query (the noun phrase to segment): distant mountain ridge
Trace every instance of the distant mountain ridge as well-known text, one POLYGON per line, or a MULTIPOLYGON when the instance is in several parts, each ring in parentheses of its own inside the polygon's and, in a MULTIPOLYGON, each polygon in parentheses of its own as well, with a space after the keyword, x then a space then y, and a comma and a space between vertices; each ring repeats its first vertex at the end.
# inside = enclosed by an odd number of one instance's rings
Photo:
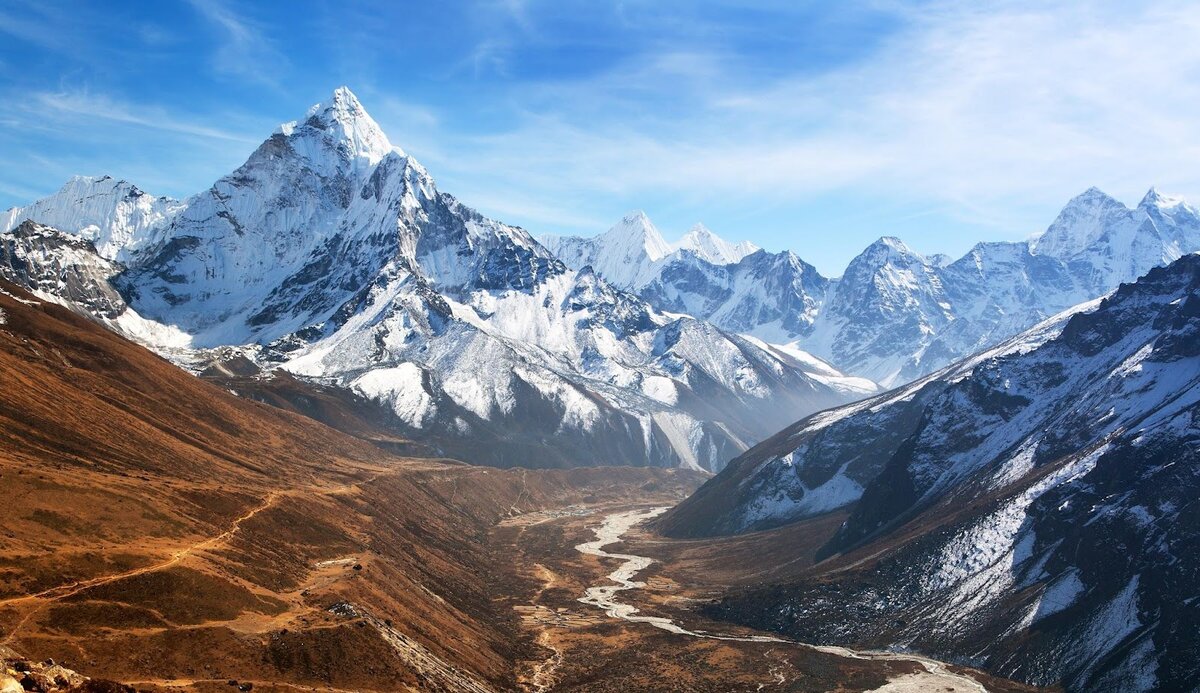
POLYGON ((707 320, 726 330, 752 335, 770 342, 791 344, 827 361, 842 372, 893 386, 903 384, 1005 339, 1069 307, 1097 297, 1187 253, 1200 250, 1200 213, 1181 199, 1152 190, 1132 209, 1093 187, 1070 201, 1051 225, 1031 242, 980 242, 962 258, 924 257, 893 236, 881 238, 853 259, 841 277, 830 280, 789 251, 736 253, 726 256, 671 250, 644 213, 631 214, 607 233, 592 239, 554 238, 548 244, 570 268, 588 265, 617 285, 641 296, 657 307, 707 320))
POLYGON ((981 349, 1200 246, 1200 215, 1186 203, 1153 191, 1134 210, 1093 189, 1073 200, 1043 235, 1028 243, 981 243, 959 261, 922 257, 894 238, 882 238, 856 257, 841 278, 828 279, 791 252, 769 253, 748 244, 729 244, 701 225, 670 245, 643 213, 633 213, 597 239, 546 237, 544 245, 523 230, 484 217, 438 189, 428 172, 387 137, 350 91, 344 87, 296 121, 283 124, 235 171, 185 201, 151 196, 124 180, 75 178, 53 196, 3 213, 10 276, 91 312, 106 324, 197 370, 230 354, 367 397, 392 413, 402 433, 480 442, 475 460, 501 464, 644 463, 714 468, 801 415, 868 395, 884 385, 905 383, 981 349), (55 228, 95 246, 94 259, 67 238, 52 238, 55 228), (41 268, 36 276, 14 265, 32 260, 41 268), (27 217, 41 230, 16 233, 27 217))

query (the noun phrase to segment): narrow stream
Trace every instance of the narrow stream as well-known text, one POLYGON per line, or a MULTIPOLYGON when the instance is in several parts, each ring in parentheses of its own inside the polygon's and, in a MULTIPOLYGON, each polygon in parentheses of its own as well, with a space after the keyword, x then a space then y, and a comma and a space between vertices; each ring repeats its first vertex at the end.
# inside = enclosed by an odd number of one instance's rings
POLYGON ((618 554, 604 551, 603 547, 616 542, 631 528, 668 510, 668 506, 639 511, 628 511, 609 515, 595 532, 597 539, 574 547, 582 553, 598 557, 618 559, 625 562, 606 577, 615 584, 589 587, 578 601, 601 608, 611 617, 639 623, 645 623, 673 633, 701 638, 750 642, 789 642, 780 638, 768 636, 755 636, 741 637, 697 632, 682 628, 670 618, 640 615, 637 607, 617 601, 616 596, 621 591, 646 588, 646 583, 633 580, 634 576, 655 562, 652 558, 627 554, 618 554))
POLYGON ((971 691, 987 693, 987 689, 973 678, 950 671, 942 662, 917 655, 880 651, 859 651, 837 646, 824 646, 807 644, 772 636, 736 636, 694 631, 682 627, 669 618, 641 615, 638 608, 616 600, 619 592, 645 588, 647 583, 634 580, 636 575, 655 562, 651 557, 605 552, 603 547, 617 542, 633 527, 667 511, 670 507, 656 507, 651 509, 620 512, 606 516, 602 524, 594 530, 597 539, 575 546, 583 554, 624 561, 617 569, 606 576, 614 584, 590 586, 578 601, 603 609, 608 616, 636 623, 645 623, 673 633, 700 638, 744 642, 787 643, 853 659, 910 661, 920 663, 927 673, 896 680, 879 690, 898 691, 921 691, 936 683, 948 691, 971 691))

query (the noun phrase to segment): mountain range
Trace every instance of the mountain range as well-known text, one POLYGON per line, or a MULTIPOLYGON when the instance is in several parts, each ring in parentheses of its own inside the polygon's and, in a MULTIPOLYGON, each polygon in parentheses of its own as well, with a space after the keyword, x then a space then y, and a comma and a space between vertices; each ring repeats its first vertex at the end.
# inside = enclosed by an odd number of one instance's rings
POLYGON ((897 238, 883 237, 854 259, 840 278, 826 278, 792 252, 769 253, 750 243, 727 243, 701 224, 670 245, 643 213, 633 213, 596 238, 533 235, 487 218, 437 188, 428 171, 389 140, 351 92, 343 87, 299 120, 283 124, 235 171, 185 201, 156 197, 113 177, 73 178, 57 194, 2 214, 0 273, 46 296, 59 298, 197 373, 231 358, 248 362, 266 377, 292 377, 363 400, 400 435, 418 435, 447 454, 492 465, 567 466, 628 463, 715 469, 802 415, 855 400, 926 375, 1200 247, 1200 213, 1182 201, 1151 191, 1134 210, 1093 188, 1071 201, 1045 233, 1026 243, 980 243, 959 261, 920 256, 897 238))
POLYGON ((608 232, 594 238, 542 238, 570 268, 590 267, 619 287, 635 293, 662 309, 695 316, 730 331, 797 348, 821 358, 841 372, 869 379, 888 387, 899 386, 990 346, 1070 307, 1098 297, 1156 267, 1200 249, 1200 212, 1179 198, 1166 196, 1153 189, 1132 209, 1093 187, 1070 201, 1046 230, 1030 241, 979 243, 960 259, 922 256, 894 237, 881 238, 852 260, 840 278, 826 278, 790 251, 772 253, 715 239, 698 244, 693 230, 676 246, 669 246, 643 213, 629 214, 608 232), (698 246, 732 249, 724 254, 697 250, 698 246))
POLYGON ((0 544, 18 558, 2 561, 0 676, 10 678, 8 641, 45 656, 88 652, 112 678, 225 685, 218 652, 243 657, 229 667, 266 681, 381 688, 626 690, 653 679, 681 686, 852 688, 980 684, 1024 692, 1025 684, 989 678, 975 667, 1027 683, 1079 690, 1185 690, 1198 684, 1197 645, 1200 421, 1200 211, 1153 189, 1132 209, 1093 187, 1070 201, 1046 230, 1026 241, 979 243, 960 259, 921 255, 893 236, 872 243, 837 277, 825 277, 796 254, 725 241, 700 223, 672 244, 638 211, 597 237, 541 236, 484 216, 438 188, 429 172, 388 137, 345 87, 272 133, 237 169, 186 200, 157 197, 112 176, 73 178, 56 194, 0 214, 0 373, 13 394, 0 404, 0 483, 19 506, 0 544), (601 613, 581 615, 579 594, 618 595, 601 613), (385 665, 345 665, 349 647, 374 651, 385 665), (644 531, 630 529, 698 487, 644 531), (529 470, 607 465, 686 468, 529 470), (464 466, 446 457, 519 471, 464 466), (145 653, 185 653, 166 663, 145 653))
MULTIPOLYGON (((281 125, 238 169, 185 201, 153 197, 129 183, 107 177, 71 179, 58 194, 4 214, 5 276, 49 297, 58 297, 197 372, 232 355, 254 363, 264 372, 282 372, 354 393, 389 411, 397 430, 440 441, 470 461, 499 465, 566 466, 631 463, 713 469, 800 414, 850 401, 876 389, 872 382, 848 377, 794 349, 773 347, 687 316, 669 314, 605 281, 596 271, 570 269, 525 231, 484 217, 438 188, 420 163, 391 143, 349 89, 341 88, 299 120, 281 125)), ((698 230, 692 245, 709 253, 738 253, 698 230)))

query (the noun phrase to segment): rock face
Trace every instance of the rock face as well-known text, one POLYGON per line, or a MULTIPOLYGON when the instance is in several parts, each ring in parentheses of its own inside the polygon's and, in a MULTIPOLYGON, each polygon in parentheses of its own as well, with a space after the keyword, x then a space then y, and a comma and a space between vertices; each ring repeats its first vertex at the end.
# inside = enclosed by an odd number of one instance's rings
POLYGON ((899 386, 1000 342, 1072 306, 1101 296, 1118 286, 1200 247, 1200 213, 1182 201, 1151 190, 1133 210, 1094 188, 1071 200, 1051 226, 1032 242, 981 243, 955 262, 944 256, 923 257, 895 238, 883 237, 854 258, 840 279, 827 279, 790 252, 697 252, 698 247, 733 247, 705 229, 702 243, 690 234, 673 249, 642 214, 634 225, 629 218, 596 239, 556 238, 549 245, 569 267, 593 266, 601 275, 664 310, 686 313, 723 328, 807 351, 846 374, 867 378, 888 386, 899 386))
POLYGON ((944 286, 937 268, 898 239, 888 237, 875 242, 851 262, 842 278, 835 284, 813 328, 813 335, 803 343, 815 353, 827 354, 836 361, 853 365, 855 372, 889 385, 904 382, 939 359, 928 352, 927 343, 942 333, 955 319, 955 311, 946 299, 944 286))
POLYGON ((891 393, 808 418, 745 454, 660 523, 668 533, 696 536, 773 525, 856 502, 847 520, 818 554, 826 559, 797 582, 736 594, 713 608, 721 616, 829 642, 908 647, 1036 683, 1064 682, 1070 690, 1190 690, 1200 683, 1200 670, 1194 657, 1200 608, 1191 597, 1200 589, 1195 544, 1200 534, 1200 518, 1192 509, 1200 482, 1200 255, 1187 255, 1075 313, 1042 324, 1003 345, 891 393))
POLYGON ((73 670, 51 660, 39 662, 31 660, 0 644, 0 693, 25 693, 29 691, 36 693, 135 693, 133 687, 105 680, 94 680, 84 676, 73 670))
POLYGON ((26 220, 8 233, 0 235, 0 278, 42 294, 53 295, 82 308, 89 314, 108 319, 116 318, 128 309, 124 299, 110 284, 110 280, 122 271, 122 265, 98 255, 95 246, 86 239, 26 220))
POLYGON ((638 289, 639 295, 664 310, 702 316, 726 330, 749 334, 774 343, 791 343, 800 335, 811 334, 813 324, 831 283, 791 252, 772 254, 760 250, 727 264, 714 264, 685 251, 661 263, 653 278, 638 289))
POLYGON ((788 343, 808 333, 831 282, 791 252, 770 254, 747 242, 732 245, 699 223, 674 244, 668 244, 642 211, 630 213, 610 230, 594 238, 544 236, 540 240, 570 268, 590 267, 615 286, 637 294, 662 310, 685 313, 709 321, 725 330, 745 333, 775 343, 788 343))
MULTIPOLYGON (((472 442, 454 450, 472 461, 501 465, 646 464, 714 469, 798 415, 852 400, 875 386, 840 374, 803 354, 730 334, 694 318, 665 314, 586 268, 571 269, 525 231, 484 217, 439 189, 424 167, 391 143, 349 90, 342 88, 297 121, 284 124, 235 171, 183 203, 151 198, 124 182, 74 180, 59 195, 7 213, 9 221, 27 216, 61 229, 40 240, 26 226, 4 235, 6 276, 125 328, 125 333, 198 370, 213 352, 235 349, 258 364, 363 395, 389 411, 402 434, 472 442), (28 257, 40 257, 41 267, 89 267, 70 279, 28 272, 28 257)), ((631 253, 660 253, 643 217, 632 217, 611 236, 631 253)), ((689 242, 697 249, 727 257, 740 252, 697 230, 689 242)))
POLYGON ((165 197, 153 197, 126 181, 103 176, 97 178, 77 176, 70 180, 55 194, 24 207, 13 208, 0 213, 0 231, 8 231, 30 219, 55 228, 67 229, 95 245, 100 255, 109 260, 126 260, 132 252, 153 240, 154 230, 181 208, 181 202, 165 197))

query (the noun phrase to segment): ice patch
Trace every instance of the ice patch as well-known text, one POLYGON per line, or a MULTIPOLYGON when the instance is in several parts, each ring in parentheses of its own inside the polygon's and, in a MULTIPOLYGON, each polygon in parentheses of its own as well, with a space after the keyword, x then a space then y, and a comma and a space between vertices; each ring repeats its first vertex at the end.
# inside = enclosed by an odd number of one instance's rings
MULTIPOLYGON (((789 471, 784 479, 757 494, 742 508, 739 523, 742 529, 763 522, 820 514, 840 508, 861 498, 864 490, 863 486, 845 474, 848 463, 840 468, 828 481, 810 489, 789 471)), ((795 463, 794 457, 798 453, 794 452, 766 463, 792 468, 795 463)))
POLYGON ((1008 501, 998 510, 982 518, 970 528, 961 532, 945 544, 937 561, 937 568, 925 582, 924 588, 931 593, 952 589, 946 608, 961 619, 999 597, 1013 584, 1015 568, 1031 557, 1034 535, 1025 525, 1028 510, 1034 501, 1048 491, 1086 475, 1094 468, 1097 461, 1109 448, 1105 445, 1065 465, 1008 501))
POLYGON ((431 395, 425 389, 423 383, 423 372, 416 364, 405 363, 391 368, 382 368, 367 372, 351 383, 351 387, 369 399, 387 402, 399 418, 415 428, 423 428, 429 419, 437 413, 431 395))
POLYGON ((173 351, 190 349, 193 345, 192 336, 173 325, 169 325, 145 318, 131 308, 127 308, 122 314, 110 321, 115 330, 132 340, 156 350, 173 351))
POLYGON ((1142 627, 1138 612, 1138 588, 1141 575, 1134 575, 1126 587, 1098 612, 1087 625, 1085 630, 1078 640, 1084 651, 1090 653, 1086 660, 1087 665, 1079 679, 1085 679, 1107 654, 1119 645, 1130 635, 1142 627))
POLYGON ((1032 623, 1065 609, 1072 605, 1085 590, 1085 586, 1079 578, 1077 569, 1072 568, 1062 575, 1044 591, 1035 608, 1032 623))
POLYGON ((675 405, 678 399, 678 392, 674 381, 669 378, 662 376, 649 376, 643 380, 641 388, 643 394, 651 398, 669 405, 675 405))

